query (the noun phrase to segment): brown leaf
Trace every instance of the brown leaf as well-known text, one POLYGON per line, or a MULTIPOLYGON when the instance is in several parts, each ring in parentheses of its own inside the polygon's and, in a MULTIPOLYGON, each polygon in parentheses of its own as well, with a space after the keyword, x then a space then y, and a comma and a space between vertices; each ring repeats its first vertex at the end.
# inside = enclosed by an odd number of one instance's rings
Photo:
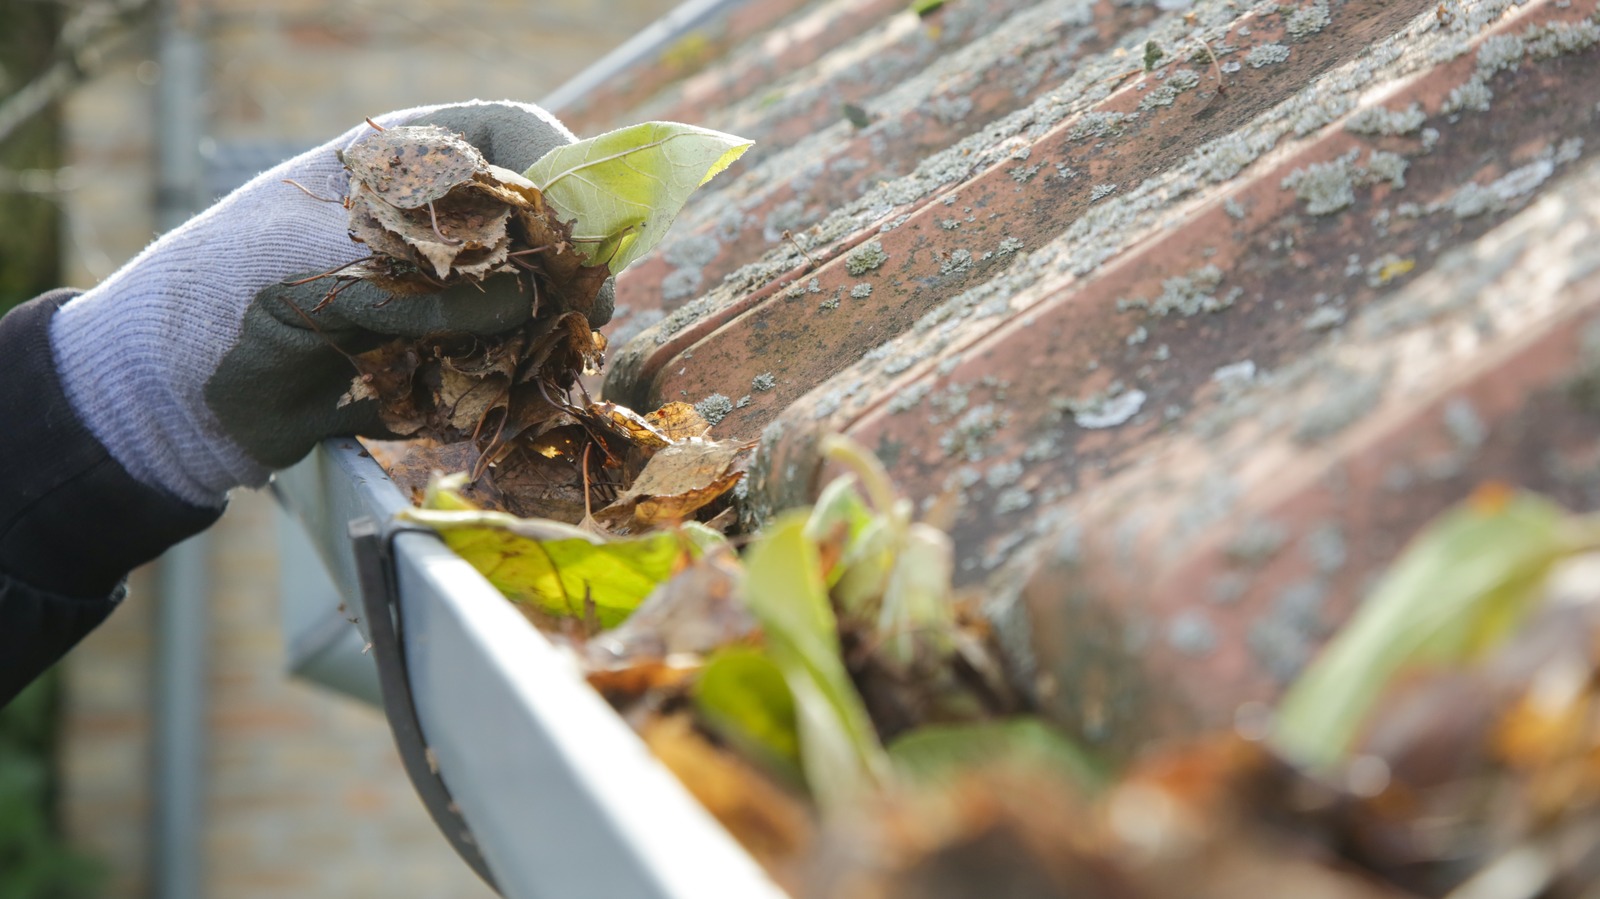
MULTIPOLYGON (((386 204, 373 202, 369 197, 369 191, 364 185, 353 182, 347 200, 350 209, 349 230, 353 240, 367 245, 374 254, 414 263, 415 256, 411 248, 401 236, 389 228, 379 216, 379 211, 390 209, 386 204)), ((354 270, 358 274, 364 274, 369 270, 365 267, 354 270)))
POLYGON ((639 730, 648 748, 752 855, 770 869, 796 858, 814 839, 814 822, 803 801, 784 791, 738 756, 712 744, 694 728, 686 714, 648 719, 639 730))
POLYGON ((351 173, 351 182, 365 184, 387 204, 403 209, 415 209, 439 199, 486 167, 482 154, 460 135, 437 126, 404 126, 390 128, 368 136, 340 156, 351 173))
POLYGON ((394 128, 369 137, 343 158, 352 175, 348 199, 352 237, 372 249, 374 257, 339 273, 339 278, 363 277, 396 294, 431 292, 446 284, 480 280, 502 270, 518 272, 529 292, 536 318, 511 334, 475 345, 448 347, 433 341, 400 342, 357 359, 358 376, 341 402, 377 401, 386 424, 397 434, 426 436, 448 444, 470 436, 481 454, 471 474, 490 476, 512 511, 573 522, 584 519, 584 448, 598 446, 589 464, 604 502, 643 465, 643 458, 611 422, 587 435, 544 436, 585 415, 568 397, 580 374, 599 371, 607 340, 592 328, 587 314, 610 271, 585 265, 569 241, 570 227, 556 219, 534 184, 517 173, 490 165, 458 135, 436 128, 394 128))
POLYGON ((586 411, 604 426, 608 427, 637 446, 647 450, 659 449, 671 444, 673 440, 645 417, 630 409, 611 402, 594 402, 589 404, 586 411))
POLYGON ((670 496, 655 496, 639 500, 634 508, 635 520, 642 524, 655 525, 687 520, 700 509, 714 501, 733 487, 744 475, 744 471, 732 471, 703 486, 670 496))
POLYGON ((668 496, 706 488, 725 479, 749 448, 749 444, 697 439, 676 443, 656 453, 629 490, 634 496, 668 496))
POLYGON ((610 526, 622 528, 648 528, 661 523, 685 520, 732 488, 745 474, 737 465, 749 445, 696 439, 672 444, 655 452, 629 488, 615 503, 595 515, 598 520, 610 526))
MULTIPOLYGON (((363 439, 362 444, 389 475, 399 489, 415 504, 419 504, 433 473, 470 472, 478 462, 479 455, 476 447, 466 441, 442 444, 429 440, 386 441, 363 439)), ((462 496, 482 508, 500 511, 506 510, 498 492, 487 479, 466 482, 459 490, 462 496)))
POLYGON ((527 250, 546 248, 524 258, 537 261, 539 270, 552 291, 562 298, 561 309, 579 313, 589 322, 595 299, 606 280, 610 278, 610 271, 605 265, 587 266, 569 242, 570 226, 562 224, 542 202, 535 208, 518 208, 516 215, 527 250))
POLYGON ((351 218, 350 227, 352 238, 368 244, 374 251, 429 268, 440 280, 458 276, 477 281, 506 265, 511 242, 507 229, 512 210, 497 200, 471 192, 455 192, 417 210, 394 206, 360 182, 353 182, 350 190, 351 218))
POLYGON ((441 384, 438 399, 438 408, 451 427, 464 433, 475 434, 491 410, 505 405, 509 395, 509 379, 502 375, 477 377, 459 372, 448 366, 440 368, 441 384))
POLYGON ((585 648, 589 666, 604 669, 645 659, 664 659, 680 655, 703 655, 717 648, 751 638, 758 627, 744 604, 740 590, 743 579, 738 562, 725 552, 704 556, 659 586, 621 625, 594 638, 585 648))
POLYGON ((350 389, 339 401, 340 406, 365 399, 375 399, 379 404, 380 417, 386 427, 399 436, 413 434, 426 423, 426 413, 415 403, 413 383, 421 358, 414 344, 406 340, 394 340, 367 352, 355 355, 351 359, 357 370, 350 389))
POLYGON ((706 437, 709 433, 711 426, 692 404, 674 401, 665 404, 644 416, 645 421, 672 442, 695 438, 706 437))
POLYGON ((648 659, 616 667, 589 670, 586 674, 587 681, 615 708, 627 708, 650 694, 662 695, 675 692, 688 683, 699 669, 699 664, 676 664, 658 659, 648 659))
POLYGON ((586 510, 583 474, 579 462, 562 456, 548 457, 517 447, 496 465, 492 473, 493 482, 502 497, 505 508, 513 514, 524 517, 547 518, 575 525, 584 518, 586 510))
POLYGON ((512 208, 540 212, 545 209, 542 195, 534 183, 517 172, 490 163, 475 172, 471 181, 461 184, 462 189, 474 191, 499 200, 512 208))
POLYGON ((566 312, 551 320, 534 322, 538 329, 526 352, 519 361, 517 379, 519 383, 531 381, 541 376, 558 387, 565 387, 573 382, 588 356, 595 351, 593 336, 586 319, 579 312, 566 312))

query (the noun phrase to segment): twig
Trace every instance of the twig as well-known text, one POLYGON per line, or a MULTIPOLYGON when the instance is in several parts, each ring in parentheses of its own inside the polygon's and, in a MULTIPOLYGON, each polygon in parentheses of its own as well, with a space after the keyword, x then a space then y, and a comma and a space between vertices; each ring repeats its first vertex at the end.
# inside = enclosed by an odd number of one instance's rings
POLYGON ((450 237, 444 234, 439 227, 434 201, 430 200, 427 205, 428 210, 430 214, 430 219, 434 233, 446 244, 452 246, 458 246, 464 243, 462 239, 450 237))
POLYGON ((333 276, 347 268, 379 258, 376 254, 370 254, 339 266, 322 273, 291 281, 281 282, 286 286, 298 286, 327 277, 333 276))
POLYGON ((328 346, 342 355, 357 369, 358 373, 365 374, 356 360, 356 356, 346 351, 331 340, 311 317, 287 296, 278 297, 304 320, 314 333, 318 335, 328 346))
POLYGON ((336 203, 343 203, 339 200, 325 197, 317 194, 296 180, 295 179, 282 179, 282 183, 290 185, 298 189, 310 197, 321 202, 336 203))
POLYGON ((817 262, 797 240, 787 228, 782 233, 782 238, 790 242, 807 260, 810 265, 815 266, 817 262))
POLYGON ((1225 95, 1226 88, 1218 59, 1215 53, 1197 30, 1191 37, 1202 47, 1210 59, 1217 81, 1217 95, 1225 95))
POLYGON ((584 485, 585 519, 592 521, 591 488, 589 472, 589 463, 590 453, 593 447, 593 441, 585 444, 581 462, 582 473, 584 485))

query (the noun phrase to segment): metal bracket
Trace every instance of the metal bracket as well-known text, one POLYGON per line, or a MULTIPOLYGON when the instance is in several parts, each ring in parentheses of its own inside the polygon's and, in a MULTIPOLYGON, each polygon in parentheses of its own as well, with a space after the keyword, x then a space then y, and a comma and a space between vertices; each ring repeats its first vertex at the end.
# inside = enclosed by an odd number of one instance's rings
POLYGON ((439 774, 424 737, 416 711, 404 657, 403 630, 394 564, 393 540, 397 534, 416 531, 411 528, 384 528, 370 516, 349 522, 348 532, 353 544, 363 610, 378 674, 382 704, 406 772, 433 821, 462 858, 496 893, 500 891, 470 831, 439 774))

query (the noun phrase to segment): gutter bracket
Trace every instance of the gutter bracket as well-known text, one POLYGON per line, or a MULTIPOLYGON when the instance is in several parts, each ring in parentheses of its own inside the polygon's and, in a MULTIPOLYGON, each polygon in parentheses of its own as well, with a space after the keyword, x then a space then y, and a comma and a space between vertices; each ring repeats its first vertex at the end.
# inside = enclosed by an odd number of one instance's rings
POLYGON ((497 894, 501 892, 478 846, 439 772, 418 719, 405 662, 402 621, 395 573, 393 539, 401 533, 430 533, 417 528, 401 526, 384 529, 375 519, 365 516, 349 522, 348 532, 353 544, 363 612, 367 625, 371 652, 377 667, 383 708, 405 770, 431 818, 464 861, 497 894))

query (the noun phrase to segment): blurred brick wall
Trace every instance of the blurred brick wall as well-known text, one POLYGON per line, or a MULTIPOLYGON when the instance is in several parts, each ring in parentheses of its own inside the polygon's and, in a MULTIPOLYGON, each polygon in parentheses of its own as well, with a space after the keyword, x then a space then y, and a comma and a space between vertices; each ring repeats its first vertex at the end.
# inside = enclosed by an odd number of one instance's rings
MULTIPOLYGON (((271 500, 262 493, 240 494, 213 533, 206 835, 206 895, 217 897, 484 897, 490 895, 436 832, 404 777, 380 712, 284 676, 271 500)), ((675 0, 601 0, 579 4, 512 2, 335 2, 218 0, 201 4, 212 80, 205 102, 209 135, 220 145, 310 146, 367 116, 406 106, 476 97, 536 100, 673 6, 675 0)), ((73 839, 108 862, 107 898, 150 896, 150 680, 153 642, 148 580, 142 572, 125 607, 75 651, 69 662, 64 812, 73 839)), ((152 238, 153 90, 160 71, 136 37, 101 76, 71 97, 65 116, 68 158, 75 186, 66 204, 67 282, 90 286, 140 250, 152 238)))

